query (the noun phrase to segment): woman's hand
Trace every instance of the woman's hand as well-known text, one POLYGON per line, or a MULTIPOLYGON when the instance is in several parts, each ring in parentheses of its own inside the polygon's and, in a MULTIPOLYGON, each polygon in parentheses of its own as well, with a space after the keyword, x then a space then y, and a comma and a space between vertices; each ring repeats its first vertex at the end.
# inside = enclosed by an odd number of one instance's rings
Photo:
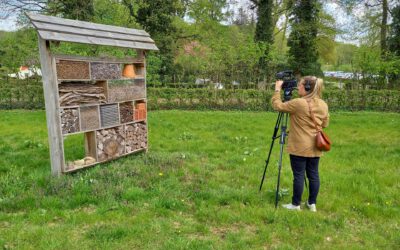
POLYGON ((283 84, 283 81, 281 80, 277 80, 275 84, 275 91, 280 92, 283 84))

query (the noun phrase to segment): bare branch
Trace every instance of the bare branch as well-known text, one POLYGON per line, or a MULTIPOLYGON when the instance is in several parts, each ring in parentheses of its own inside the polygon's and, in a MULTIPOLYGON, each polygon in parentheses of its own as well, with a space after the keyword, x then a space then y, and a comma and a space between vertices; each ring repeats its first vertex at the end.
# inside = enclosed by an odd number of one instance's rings
POLYGON ((281 31, 285 29, 285 27, 281 27, 279 30, 274 33, 274 36, 278 35, 281 31))
POLYGON ((17 15, 22 12, 28 11, 41 12, 42 12, 48 9, 47 8, 48 0, 0 0, 0 19, 6 19, 8 18, 12 15, 17 15))

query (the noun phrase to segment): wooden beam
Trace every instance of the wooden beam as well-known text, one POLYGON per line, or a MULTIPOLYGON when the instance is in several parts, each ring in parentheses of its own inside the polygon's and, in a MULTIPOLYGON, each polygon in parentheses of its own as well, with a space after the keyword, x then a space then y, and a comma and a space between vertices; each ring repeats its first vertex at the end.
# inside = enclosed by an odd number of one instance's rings
POLYGON ((152 50, 158 50, 155 44, 139 42, 120 40, 111 39, 107 38, 103 38, 91 37, 83 35, 71 34, 55 32, 48 31, 38 30, 39 36, 44 40, 57 41, 61 41, 81 43, 89 44, 102 45, 131 48, 137 49, 152 50))
POLYGON ((58 54, 54 54, 53 57, 55 57, 57 61, 58 60, 64 60, 83 61, 97 62, 116 63, 143 63, 143 60, 140 60, 136 57, 126 57, 122 58, 108 57, 90 57, 84 56, 68 55, 58 54))
POLYGON ((74 27, 83 28, 94 30, 103 31, 108 31, 118 33, 136 35, 145 36, 149 36, 149 34, 143 30, 133 29, 115 26, 94 23, 74 20, 62 18, 51 16, 42 15, 31 13, 27 13, 27 15, 34 25, 36 21, 57 24, 74 27))
POLYGON ((148 36, 135 35, 118 33, 113 31, 101 31, 75 27, 67 26, 58 24, 54 24, 39 22, 34 22, 33 25, 39 30, 57 32, 62 33, 82 35, 93 37, 114 39, 130 41, 134 41, 154 44, 154 41, 148 36))
POLYGON ((62 174, 64 167, 63 139, 60 124, 61 124, 59 112, 58 94, 58 90, 55 67, 55 62, 50 53, 50 47, 49 42, 44 40, 39 36, 38 38, 40 57, 42 77, 45 101, 47 125, 51 164, 51 172, 53 176, 59 176, 62 174))

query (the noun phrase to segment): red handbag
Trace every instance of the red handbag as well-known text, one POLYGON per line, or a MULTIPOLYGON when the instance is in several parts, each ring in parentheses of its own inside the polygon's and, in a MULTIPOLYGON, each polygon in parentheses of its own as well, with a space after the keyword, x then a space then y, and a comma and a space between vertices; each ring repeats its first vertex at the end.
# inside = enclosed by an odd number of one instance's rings
POLYGON ((323 129, 321 128, 319 128, 315 119, 314 113, 312 111, 310 101, 312 100, 307 100, 309 108, 311 118, 313 119, 317 131, 316 138, 316 147, 321 151, 329 151, 331 147, 331 141, 327 134, 321 130, 323 129))

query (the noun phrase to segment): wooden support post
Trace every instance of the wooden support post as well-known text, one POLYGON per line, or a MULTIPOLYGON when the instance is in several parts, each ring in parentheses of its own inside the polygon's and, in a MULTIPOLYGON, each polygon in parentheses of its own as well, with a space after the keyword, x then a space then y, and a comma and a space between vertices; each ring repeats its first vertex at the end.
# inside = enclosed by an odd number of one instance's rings
POLYGON ((145 57, 145 51, 141 49, 137 49, 136 52, 137 50, 137 54, 136 58, 140 60, 143 60, 145 57))
POLYGON ((50 52, 50 45, 48 41, 44 40, 38 35, 38 38, 40 57, 45 102, 47 126, 51 163, 51 171, 53 176, 60 176, 64 168, 64 163, 63 140, 60 124, 60 118, 58 98, 58 91, 55 67, 55 62, 52 58, 50 52))

